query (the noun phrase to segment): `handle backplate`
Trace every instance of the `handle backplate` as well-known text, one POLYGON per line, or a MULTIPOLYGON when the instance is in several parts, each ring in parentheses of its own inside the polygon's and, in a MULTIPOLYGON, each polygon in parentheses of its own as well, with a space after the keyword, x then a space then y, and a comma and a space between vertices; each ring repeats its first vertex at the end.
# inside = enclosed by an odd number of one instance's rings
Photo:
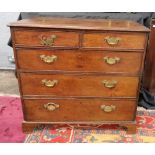
POLYGON ((52 102, 45 104, 44 103, 44 108, 48 110, 49 111, 53 111, 59 108, 59 104, 51 103, 52 102))
POLYGON ((110 65, 116 64, 116 63, 120 62, 120 58, 118 57, 112 57, 114 58, 106 56, 103 58, 106 63, 110 65))
POLYGON ((44 86, 49 87, 54 87, 56 84, 57 86, 58 80, 48 80, 44 79, 41 81, 44 86))
POLYGON ((39 38, 41 39, 40 43, 42 44, 40 45, 49 46, 53 46, 56 38, 58 37, 56 35, 52 35, 49 37, 48 37, 41 35, 39 38))
POLYGON ((106 88, 114 88, 118 82, 115 80, 103 80, 102 82, 106 88))
POLYGON ((48 63, 52 63, 57 60, 57 56, 55 55, 50 56, 40 55, 40 58, 43 62, 48 63))
POLYGON ((116 107, 115 105, 101 105, 100 107, 102 111, 103 109, 103 111, 108 113, 113 111, 117 108, 116 107))
POLYGON ((121 40, 121 38, 117 37, 111 37, 107 36, 107 38, 106 36, 104 40, 108 43, 107 44, 112 46, 117 45, 118 45, 118 44, 121 40))

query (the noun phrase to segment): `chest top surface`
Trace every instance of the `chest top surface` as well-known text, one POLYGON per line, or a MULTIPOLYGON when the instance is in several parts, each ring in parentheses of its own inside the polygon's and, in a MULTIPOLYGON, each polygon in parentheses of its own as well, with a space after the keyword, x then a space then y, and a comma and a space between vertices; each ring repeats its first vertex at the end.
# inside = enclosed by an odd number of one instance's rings
POLYGON ((126 31, 145 32, 149 32, 149 29, 142 25, 133 21, 127 20, 119 20, 101 19, 82 19, 64 18, 60 18, 42 17, 37 17, 39 18, 25 19, 15 22, 11 23, 7 26, 14 27, 20 27, 45 28, 56 28, 65 29, 84 30, 99 30, 122 31, 126 31))

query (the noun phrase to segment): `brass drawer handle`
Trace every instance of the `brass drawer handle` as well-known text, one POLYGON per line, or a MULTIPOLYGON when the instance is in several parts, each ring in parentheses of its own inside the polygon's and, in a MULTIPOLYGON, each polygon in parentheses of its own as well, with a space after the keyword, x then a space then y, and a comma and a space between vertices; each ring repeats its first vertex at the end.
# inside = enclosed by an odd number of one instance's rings
POLYGON ((106 88, 114 88, 116 86, 117 82, 116 80, 110 80, 112 81, 104 80, 102 82, 106 88))
POLYGON ((114 57, 114 58, 106 56, 103 58, 106 63, 110 65, 116 64, 116 63, 120 62, 120 58, 118 57, 114 57))
POLYGON ((105 41, 110 45, 117 45, 121 39, 122 38, 116 37, 109 37, 109 36, 105 38, 105 41))
POLYGON ((50 56, 40 55, 40 58, 43 62, 48 63, 52 63, 57 60, 57 56, 54 55, 50 56))
POLYGON ((54 87, 58 82, 58 80, 48 80, 44 79, 41 81, 44 86, 49 87, 54 87))
POLYGON ((100 107, 102 111, 103 109, 103 111, 108 113, 113 111, 117 108, 116 107, 115 105, 105 106, 107 105, 101 105, 100 107))
POLYGON ((43 36, 43 35, 39 37, 41 40, 41 42, 40 43, 45 46, 53 46, 56 38, 58 37, 56 35, 52 35, 49 37, 43 36))
POLYGON ((48 104, 44 104, 44 108, 48 110, 49 111, 53 111, 59 108, 59 105, 54 103, 46 103, 48 104))

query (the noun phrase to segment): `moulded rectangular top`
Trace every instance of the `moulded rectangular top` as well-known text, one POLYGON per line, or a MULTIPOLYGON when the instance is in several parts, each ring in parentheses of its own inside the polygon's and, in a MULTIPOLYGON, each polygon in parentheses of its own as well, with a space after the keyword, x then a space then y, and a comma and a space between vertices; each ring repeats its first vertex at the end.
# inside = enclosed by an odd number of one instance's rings
POLYGON ((14 22, 9 24, 8 26, 13 27, 23 27, 42 28, 53 28, 60 29, 58 28, 65 29, 84 30, 103 30, 122 31, 149 32, 150 30, 144 26, 136 22, 129 20, 124 20, 106 19, 88 19, 62 18, 40 17, 36 17, 38 18, 25 19, 14 22))

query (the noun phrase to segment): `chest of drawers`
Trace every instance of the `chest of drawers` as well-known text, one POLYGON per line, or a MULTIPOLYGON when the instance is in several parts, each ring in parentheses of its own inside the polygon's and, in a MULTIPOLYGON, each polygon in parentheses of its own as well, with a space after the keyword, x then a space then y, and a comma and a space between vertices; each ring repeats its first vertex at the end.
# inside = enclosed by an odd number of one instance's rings
POLYGON ((136 124, 135 119, 140 82, 143 71, 143 67, 147 42, 147 37, 149 30, 143 26, 131 21, 115 20, 96 20, 76 19, 54 18, 36 18, 32 19, 26 19, 10 24, 12 38, 18 78, 24 116, 23 127, 23 132, 30 132, 35 127, 44 124, 58 124, 62 123, 67 124, 88 124, 118 124, 127 128, 128 133, 132 133, 136 132, 136 124))

